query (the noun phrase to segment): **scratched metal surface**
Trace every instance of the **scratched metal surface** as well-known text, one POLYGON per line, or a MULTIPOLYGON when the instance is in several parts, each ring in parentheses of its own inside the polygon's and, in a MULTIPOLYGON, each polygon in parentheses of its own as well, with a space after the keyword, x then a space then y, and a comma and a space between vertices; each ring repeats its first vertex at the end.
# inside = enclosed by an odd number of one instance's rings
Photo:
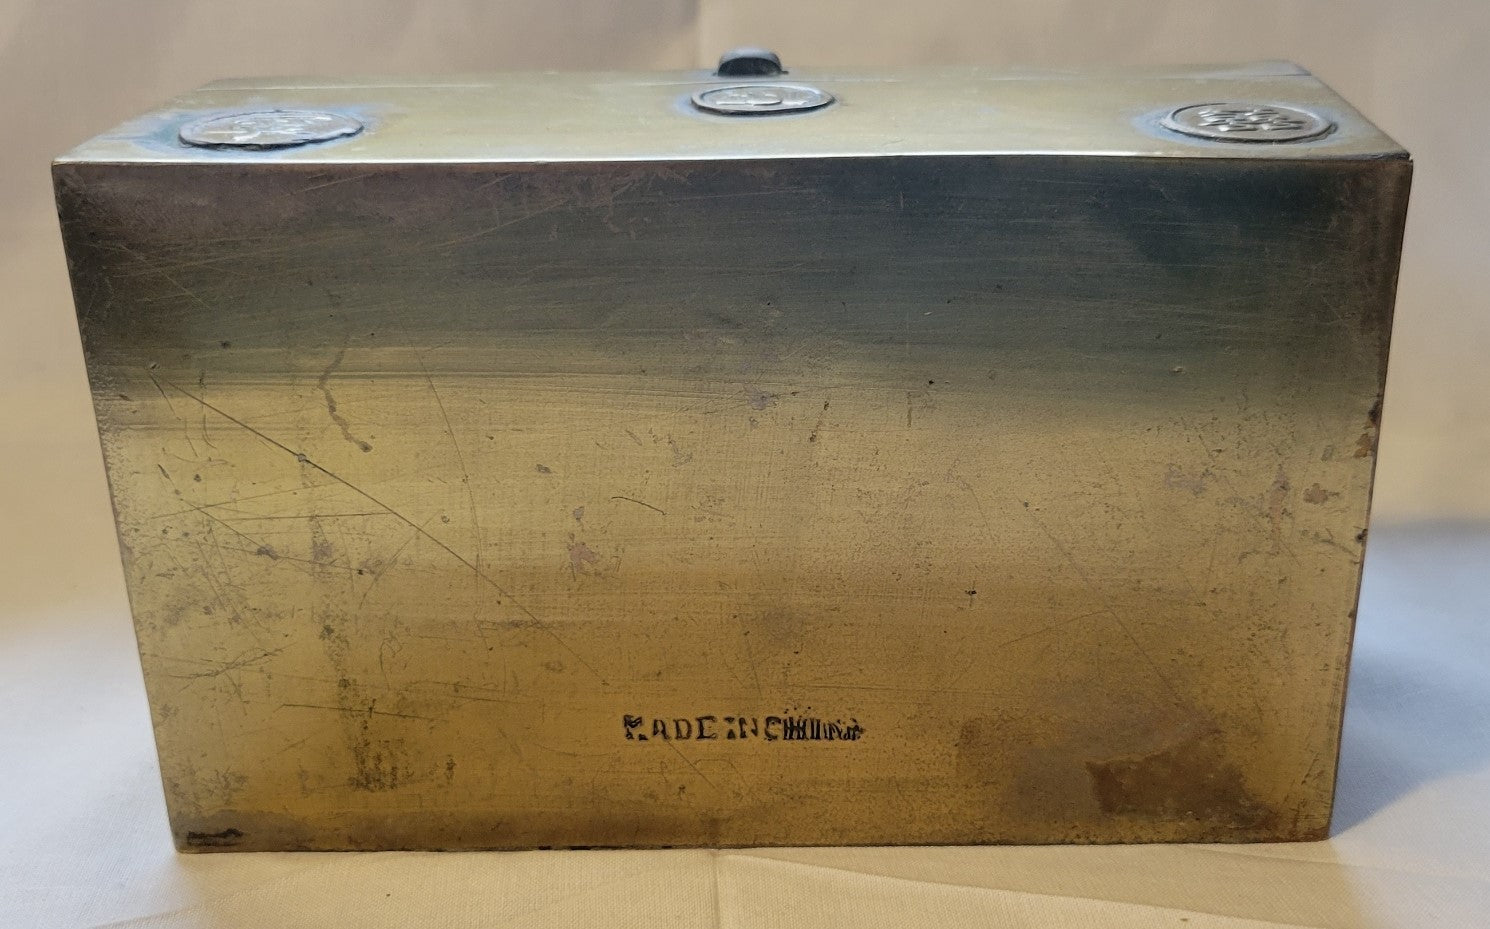
POLYGON ((58 165, 59 202, 174 834, 184 849, 375 848, 1305 839, 1327 831, 1409 161, 1003 156, 526 165, 58 165))

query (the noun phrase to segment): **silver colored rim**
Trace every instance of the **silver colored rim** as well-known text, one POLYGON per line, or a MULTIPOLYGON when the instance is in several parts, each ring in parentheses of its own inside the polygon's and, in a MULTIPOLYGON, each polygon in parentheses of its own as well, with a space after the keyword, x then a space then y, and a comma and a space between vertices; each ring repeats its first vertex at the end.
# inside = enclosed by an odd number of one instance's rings
POLYGON ((1303 141, 1320 137, 1335 128, 1332 122, 1311 111, 1279 104, 1252 102, 1222 102, 1190 105, 1173 110, 1160 121, 1166 129, 1194 137, 1214 141, 1252 143, 1270 143, 1303 141))
POLYGON ((350 115, 326 111, 275 109, 224 114, 197 120, 182 127, 178 136, 183 143, 200 147, 262 150, 297 146, 353 136, 364 130, 364 123, 350 115))
POLYGON ((756 116, 809 111, 819 109, 835 102, 833 95, 817 88, 796 84, 754 83, 705 88, 692 94, 693 105, 704 111, 731 116, 756 116))

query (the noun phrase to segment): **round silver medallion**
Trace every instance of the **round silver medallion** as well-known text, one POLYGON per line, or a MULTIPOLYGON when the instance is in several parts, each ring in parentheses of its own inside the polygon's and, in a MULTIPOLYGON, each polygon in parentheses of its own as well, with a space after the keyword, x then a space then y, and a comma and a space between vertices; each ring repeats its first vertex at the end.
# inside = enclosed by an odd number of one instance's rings
POLYGON ((266 149, 296 146, 351 136, 360 132, 364 127, 361 121, 349 115, 334 112, 288 109, 278 109, 220 115, 191 122, 181 128, 179 135, 182 142, 194 146, 218 148, 266 149))
POLYGON ((1195 137, 1217 141, 1262 143, 1302 141, 1323 135, 1334 127, 1330 121, 1310 111, 1284 105, 1249 102, 1227 102, 1192 105, 1176 109, 1163 118, 1162 123, 1167 129, 1195 137))
POLYGON ((703 89, 693 94, 692 101, 695 106, 706 111, 726 115, 769 115, 818 109, 835 101, 832 95, 819 89, 802 85, 778 84, 743 84, 703 89))

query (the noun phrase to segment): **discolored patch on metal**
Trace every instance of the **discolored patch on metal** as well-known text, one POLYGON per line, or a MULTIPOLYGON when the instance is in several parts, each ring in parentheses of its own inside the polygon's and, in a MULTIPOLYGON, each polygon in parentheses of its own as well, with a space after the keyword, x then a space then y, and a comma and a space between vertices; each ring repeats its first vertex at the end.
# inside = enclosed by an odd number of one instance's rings
POLYGON ((1244 830, 1260 828, 1276 817, 1275 813, 1249 793, 1241 770, 1233 763, 1226 760, 1215 744, 1218 733, 1210 732, 1194 736, 1145 756, 1088 762, 1086 766, 1097 801, 1104 813, 1171 819, 1183 819, 1220 824, 1244 830))

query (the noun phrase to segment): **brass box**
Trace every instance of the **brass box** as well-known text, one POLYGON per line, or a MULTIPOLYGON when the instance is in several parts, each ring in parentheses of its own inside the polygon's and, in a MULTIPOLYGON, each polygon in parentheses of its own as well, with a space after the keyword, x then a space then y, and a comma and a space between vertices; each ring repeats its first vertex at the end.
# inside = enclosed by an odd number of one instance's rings
POLYGON ((834 97, 814 110, 731 116, 696 107, 694 93, 744 83, 729 99, 772 108, 763 80, 706 73, 508 76, 417 81, 238 81, 213 84, 87 143, 55 163, 56 190, 174 835, 183 849, 327 849, 800 844, 1289 840, 1327 834, 1410 167, 1405 153, 1305 71, 1264 64, 1246 69, 1014 75, 984 71, 798 72, 781 79, 834 97), (1212 104, 1200 128, 1223 136, 1298 108, 1329 126, 1303 141, 1211 139, 1170 128, 1189 104, 1212 104), (265 148, 305 111, 363 127, 319 143, 265 148), (189 146, 180 133, 235 111, 273 111, 243 135, 189 146))

